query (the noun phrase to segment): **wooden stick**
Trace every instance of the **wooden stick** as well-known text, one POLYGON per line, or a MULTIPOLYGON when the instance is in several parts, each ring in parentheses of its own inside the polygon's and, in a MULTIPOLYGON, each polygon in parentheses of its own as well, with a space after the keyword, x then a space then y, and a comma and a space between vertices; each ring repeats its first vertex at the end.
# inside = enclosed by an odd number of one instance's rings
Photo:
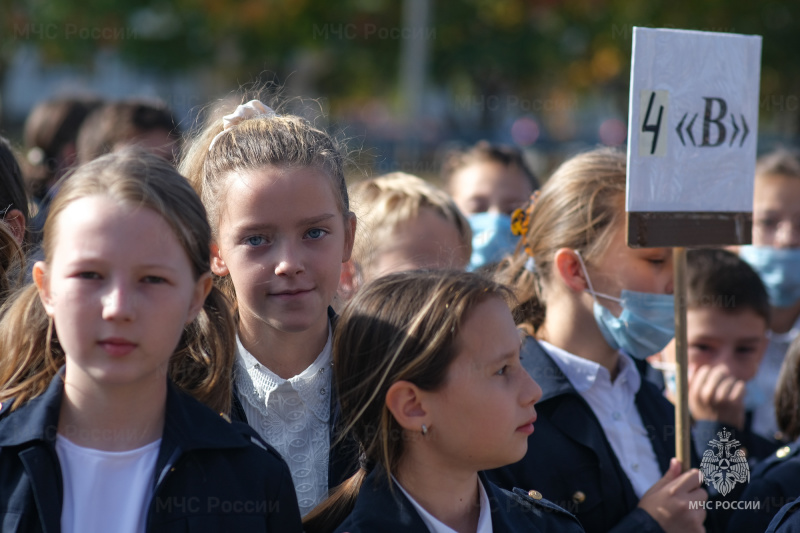
POLYGON ((691 468, 690 461, 691 454, 690 447, 690 423, 688 403, 688 386, 687 367, 688 369, 686 314, 687 303, 686 268, 686 248, 676 246, 673 250, 674 274, 675 323, 676 404, 675 402, 676 456, 681 463, 683 473, 691 468))

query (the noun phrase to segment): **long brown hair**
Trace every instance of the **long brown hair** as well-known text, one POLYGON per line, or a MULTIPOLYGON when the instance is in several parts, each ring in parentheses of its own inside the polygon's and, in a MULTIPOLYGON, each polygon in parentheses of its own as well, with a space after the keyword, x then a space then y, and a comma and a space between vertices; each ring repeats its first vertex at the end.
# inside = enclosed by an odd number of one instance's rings
POLYGON ((24 271, 25 259, 24 253, 6 224, 0 221, 0 306, 4 302, 9 295, 15 288, 22 283, 24 271))
POLYGON ((554 257, 557 250, 567 248, 579 251, 586 262, 591 263, 607 248, 617 222, 622 219, 626 174, 625 153, 609 148, 601 148, 574 156, 562 164, 544 185, 532 211, 529 226, 524 239, 524 246, 518 246, 515 254, 501 263, 496 273, 497 280, 512 287, 519 303, 515 314, 531 335, 535 334, 544 321, 546 311, 543 293, 551 279, 554 257), (529 266, 531 256, 535 262, 535 269, 529 266))
MULTIPOLYGON (((195 279, 210 271, 210 230, 202 204, 186 180, 163 159, 140 151, 127 150, 102 157, 80 168, 66 180, 54 200, 44 228, 43 250, 46 262, 51 262, 60 216, 67 206, 78 199, 93 195, 102 195, 115 202, 148 208, 160 215, 171 227, 190 261, 195 279)), ((65 355, 58 342, 58 335, 39 298, 36 287, 30 284, 3 309, 0 327, 0 401, 15 398, 14 408, 43 393, 65 359, 65 355)), ((170 361, 169 374, 178 386, 219 412, 228 413, 232 396, 231 379, 235 341, 235 330, 226 299, 218 290, 212 290, 197 318, 187 326, 170 361)))
POLYGON ((352 435, 362 451, 361 467, 357 473, 342 485, 304 520, 305 531, 312 533, 332 530, 350 513, 364 478, 374 465, 379 465, 389 478, 396 469, 404 452, 403 429, 393 417, 385 402, 386 393, 392 384, 401 380, 409 381, 424 390, 435 390, 444 384, 449 366, 457 355, 456 341, 466 316, 479 304, 490 298, 500 298, 509 303, 513 297, 509 289, 477 274, 440 270, 402 272, 381 277, 365 285, 348 304, 337 323, 333 346, 334 376, 336 386, 339 391, 344 428, 342 433, 352 435))
POLYGON ((21 169, 10 144, 6 138, 0 136, 0 214, 4 218, 10 210, 18 210, 24 218, 26 227, 22 243, 23 249, 30 240, 28 228, 30 224, 30 216, 27 195, 21 169))

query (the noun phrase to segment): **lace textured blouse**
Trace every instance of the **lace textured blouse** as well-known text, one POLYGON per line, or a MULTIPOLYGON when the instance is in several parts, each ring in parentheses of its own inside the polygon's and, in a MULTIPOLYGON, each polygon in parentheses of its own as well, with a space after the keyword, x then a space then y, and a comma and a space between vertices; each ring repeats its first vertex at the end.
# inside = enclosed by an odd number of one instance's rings
POLYGON ((329 327, 328 339, 323 350, 311 366, 298 375, 288 379, 281 378, 260 363, 243 346, 237 337, 237 362, 235 370, 235 381, 249 425, 255 429, 263 439, 277 449, 289 466, 302 515, 307 514, 328 495, 328 468, 330 445, 329 428, 332 372, 331 335, 329 327))

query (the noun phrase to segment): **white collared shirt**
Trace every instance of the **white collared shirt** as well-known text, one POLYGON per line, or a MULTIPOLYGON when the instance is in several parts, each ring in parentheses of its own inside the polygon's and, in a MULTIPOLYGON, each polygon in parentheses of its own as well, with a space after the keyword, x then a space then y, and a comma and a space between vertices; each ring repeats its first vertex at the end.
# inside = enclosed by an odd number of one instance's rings
POLYGON ((599 364, 575 355, 544 341, 539 341, 575 389, 587 402, 597 418, 623 470, 628 477, 636 494, 639 498, 657 481, 662 477, 657 459, 635 403, 635 397, 641 385, 641 377, 631 358, 623 352, 619 353, 619 372, 613 383, 608 370, 599 364))
MULTIPOLYGON (((394 476, 391 476, 395 483, 401 490, 412 504, 427 527, 430 533, 457 533, 457 532, 436 518, 419 504, 400 484, 394 476)), ((493 533, 490 504, 487 493, 480 480, 478 482, 480 498, 480 513, 476 533, 493 533)))
POLYGON ((326 498, 328 490, 328 469, 330 446, 329 428, 332 372, 331 330, 330 325, 327 343, 313 364, 300 374, 288 379, 283 379, 258 362, 243 346, 237 336, 238 353, 236 359, 235 381, 248 422, 264 440, 277 449, 287 463, 291 472, 301 514, 305 515, 326 498))

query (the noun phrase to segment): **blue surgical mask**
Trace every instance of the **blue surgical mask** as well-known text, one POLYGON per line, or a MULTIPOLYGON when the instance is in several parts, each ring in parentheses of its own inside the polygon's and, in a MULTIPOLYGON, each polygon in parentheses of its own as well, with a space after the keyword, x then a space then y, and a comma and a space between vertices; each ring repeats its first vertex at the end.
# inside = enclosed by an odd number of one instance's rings
POLYGON ((593 313, 598 326, 606 341, 612 348, 623 351, 636 359, 644 359, 663 350, 674 336, 674 296, 669 294, 646 293, 626 290, 622 290, 620 298, 614 297, 594 291, 592 284, 580 253, 576 251, 589 287, 588 292, 594 297, 593 313), (598 302, 598 297, 618 302, 622 308, 620 316, 616 317, 605 307, 598 302))
POLYGON ((740 250, 740 257, 749 263, 761 278, 766 288, 771 304, 776 307, 790 307, 800 300, 800 248, 781 249, 765 246, 742 246, 740 250))
POLYGON ((467 217, 473 233, 472 244, 472 253, 468 270, 473 271, 482 266, 500 261, 505 255, 513 253, 520 237, 514 236, 511 231, 511 219, 509 215, 485 212, 471 215, 467 217))

